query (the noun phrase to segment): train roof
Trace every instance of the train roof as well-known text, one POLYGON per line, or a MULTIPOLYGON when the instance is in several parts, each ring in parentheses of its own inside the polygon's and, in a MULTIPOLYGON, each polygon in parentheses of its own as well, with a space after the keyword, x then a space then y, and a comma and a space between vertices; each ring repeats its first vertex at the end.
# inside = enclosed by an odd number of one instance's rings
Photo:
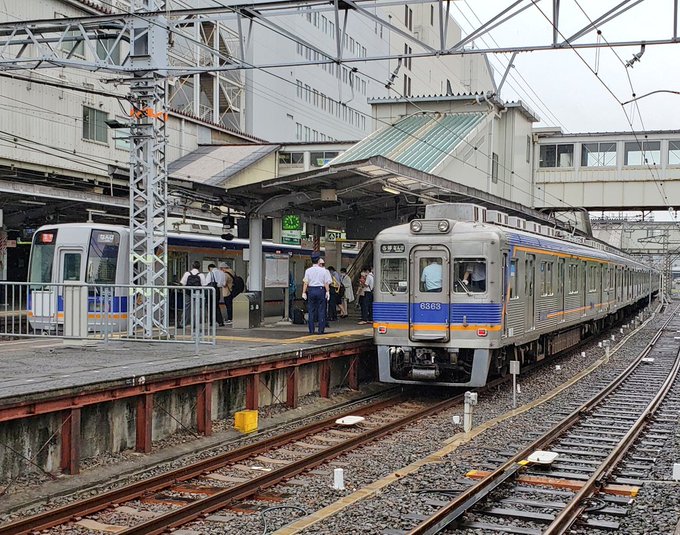
MULTIPOLYGON (((636 265, 641 268, 649 269, 650 267, 622 251, 616 253, 595 248, 556 237, 551 237, 523 230, 497 225, 487 222, 458 221, 449 219, 454 223, 448 237, 455 233, 464 234, 475 232, 482 232, 496 235, 507 240, 510 246, 523 247, 529 249, 545 250, 583 258, 589 258, 614 262, 623 262, 636 265)), ((378 234, 376 240, 383 240, 404 239, 404 234, 409 237, 417 236, 410 233, 410 224, 404 224, 385 229, 378 234)), ((432 234, 417 235, 422 237, 435 238, 443 234, 432 234)))

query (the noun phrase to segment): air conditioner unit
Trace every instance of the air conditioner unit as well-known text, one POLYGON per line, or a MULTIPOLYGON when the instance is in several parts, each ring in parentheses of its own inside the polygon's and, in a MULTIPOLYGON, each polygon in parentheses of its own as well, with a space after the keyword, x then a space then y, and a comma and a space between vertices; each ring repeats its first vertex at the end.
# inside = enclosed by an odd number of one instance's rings
POLYGON ((449 219, 458 221, 475 222, 485 222, 487 209, 481 206, 469 203, 441 203, 439 204, 433 204, 426 206, 425 215, 425 219, 449 219))

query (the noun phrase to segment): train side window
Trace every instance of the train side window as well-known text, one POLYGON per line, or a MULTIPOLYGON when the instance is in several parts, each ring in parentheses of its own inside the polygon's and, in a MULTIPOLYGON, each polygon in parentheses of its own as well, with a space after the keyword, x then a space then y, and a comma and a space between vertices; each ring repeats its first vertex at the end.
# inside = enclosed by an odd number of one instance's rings
POLYGON ((579 280, 578 273, 578 264, 568 264, 568 276, 569 290, 569 294, 579 294, 578 278, 579 280))
POLYGON ((93 230, 91 234, 87 265, 86 282, 93 284, 115 284, 118 259, 120 236, 118 232, 108 231, 93 230))
POLYGON ((517 282, 519 274, 518 271, 518 261, 516 258, 512 258, 510 263, 509 286, 509 299, 517 299, 520 297, 517 293, 517 282))
POLYGON ((63 256, 63 281, 80 281, 81 253, 65 253, 63 256))
POLYGON ((482 293, 486 291, 486 282, 487 278, 486 259, 482 258, 455 258, 453 267, 455 284, 454 287, 456 293, 482 293))
POLYGON ((588 284, 588 288, 589 292, 597 292, 597 266, 589 266, 588 284))
POLYGON ((541 273, 540 288, 542 296, 549 296, 553 295, 553 263, 545 261, 541 262, 540 269, 541 273))
MULTIPOLYGON (((393 294, 398 293, 404 293, 408 290, 407 273, 407 258, 384 258, 381 260, 380 279, 380 292, 393 294)), ((441 283, 440 290, 441 292, 441 283)))

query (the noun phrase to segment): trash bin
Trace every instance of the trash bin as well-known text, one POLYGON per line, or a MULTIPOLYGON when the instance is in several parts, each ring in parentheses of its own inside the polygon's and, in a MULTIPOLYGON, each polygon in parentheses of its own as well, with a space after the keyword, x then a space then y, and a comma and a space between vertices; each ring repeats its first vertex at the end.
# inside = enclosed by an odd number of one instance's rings
POLYGON ((251 292, 245 292, 238 295, 233 301, 233 328, 249 329, 258 326, 260 322, 260 307, 258 294, 251 292))

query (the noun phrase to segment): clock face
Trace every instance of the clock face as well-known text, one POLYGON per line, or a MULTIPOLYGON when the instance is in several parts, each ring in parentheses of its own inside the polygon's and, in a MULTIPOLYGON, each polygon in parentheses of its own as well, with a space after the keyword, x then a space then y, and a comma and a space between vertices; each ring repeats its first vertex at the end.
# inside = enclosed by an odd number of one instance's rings
POLYGON ((289 214, 284 216, 282 220, 282 230, 302 230, 302 224, 300 216, 298 215, 289 214))

